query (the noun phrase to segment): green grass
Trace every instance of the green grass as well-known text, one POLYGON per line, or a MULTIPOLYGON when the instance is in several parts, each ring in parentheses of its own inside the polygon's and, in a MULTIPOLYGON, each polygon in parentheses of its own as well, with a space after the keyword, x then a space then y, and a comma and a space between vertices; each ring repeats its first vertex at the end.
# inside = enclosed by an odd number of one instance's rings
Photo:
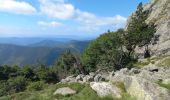
POLYGON ((112 82, 113 84, 114 85, 118 87, 121 91, 122 98, 119 99, 115 98, 112 100, 136 100, 136 98, 131 96, 131 95, 127 93, 125 86, 123 82, 112 82))
POLYGON ((161 61, 161 62, 157 64, 157 66, 166 67, 170 67, 170 57, 166 57, 166 58, 161 61))
POLYGON ((170 84, 163 84, 162 81, 157 82, 158 85, 162 87, 167 88, 169 91, 170 89, 170 84))
POLYGON ((141 68, 149 64, 150 62, 149 61, 145 62, 143 62, 139 61, 139 62, 133 64, 134 67, 137 68, 141 68))
POLYGON ((28 90, 24 92, 16 93, 9 96, 5 96, 0 98, 0 100, 56 100, 54 99, 63 100, 137 100, 133 98, 127 93, 126 92, 125 88, 123 83, 116 82, 118 83, 115 83, 117 87, 119 87, 121 89, 122 93, 122 98, 118 99, 119 98, 114 98, 111 96, 107 96, 102 98, 98 96, 96 92, 93 90, 92 89, 88 84, 73 83, 67 84, 61 84, 49 85, 42 90, 40 91, 28 91, 28 90), (63 87, 69 87, 74 90, 77 91, 76 94, 72 95, 68 95, 64 96, 60 95, 53 95, 53 94, 58 88, 62 88, 63 87))

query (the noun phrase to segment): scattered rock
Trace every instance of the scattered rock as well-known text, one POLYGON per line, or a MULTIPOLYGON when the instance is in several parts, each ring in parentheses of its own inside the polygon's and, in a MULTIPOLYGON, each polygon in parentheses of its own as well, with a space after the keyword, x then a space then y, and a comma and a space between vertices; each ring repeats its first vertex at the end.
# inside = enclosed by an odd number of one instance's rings
POLYGON ((66 95, 71 95, 76 93, 76 91, 68 87, 65 87, 57 89, 54 93, 54 95, 58 95, 57 94, 65 96, 66 95))
POLYGON ((75 77, 73 76, 69 76, 66 78, 61 80, 61 83, 68 83, 71 82, 69 83, 73 82, 77 82, 75 77))
POLYGON ((90 77, 95 77, 96 74, 93 72, 91 72, 89 73, 90 77))
POLYGON ((88 75, 87 75, 83 78, 83 82, 85 82, 85 83, 94 81, 94 78, 92 76, 88 75))
POLYGON ((112 84, 108 82, 91 82, 90 85, 93 90, 97 92, 98 96, 103 97, 110 95, 112 95, 114 97, 120 98, 121 97, 121 93, 120 89, 115 86, 112 84))
POLYGON ((97 74, 94 78, 95 83, 96 82, 105 81, 105 77, 104 79, 103 76, 101 74, 97 74))
POLYGON ((86 76, 82 74, 81 74, 77 76, 76 79, 77 82, 82 81, 84 80, 82 79, 86 76))
POLYGON ((142 71, 140 69, 132 68, 129 72, 131 75, 138 74, 142 71))

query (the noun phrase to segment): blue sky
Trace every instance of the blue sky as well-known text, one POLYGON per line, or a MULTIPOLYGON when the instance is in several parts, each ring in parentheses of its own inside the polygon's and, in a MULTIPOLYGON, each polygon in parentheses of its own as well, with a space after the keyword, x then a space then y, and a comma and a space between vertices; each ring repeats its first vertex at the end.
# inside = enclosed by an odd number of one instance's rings
POLYGON ((62 36, 91 37, 95 37, 103 33, 109 29, 113 31, 114 31, 125 26, 126 22, 127 19, 136 8, 137 4, 141 2, 146 3, 150 1, 148 0, 0 0, 0 37, 53 37, 62 36))

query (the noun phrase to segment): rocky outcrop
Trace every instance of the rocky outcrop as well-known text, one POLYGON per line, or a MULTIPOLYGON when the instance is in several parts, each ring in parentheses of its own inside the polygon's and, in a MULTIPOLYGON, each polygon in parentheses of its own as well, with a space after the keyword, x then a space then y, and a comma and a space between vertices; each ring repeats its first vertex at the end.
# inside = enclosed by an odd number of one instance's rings
POLYGON ((71 76, 66 78, 67 82, 79 82, 83 84, 86 83, 86 84, 90 84, 91 88, 101 97, 111 95, 114 97, 120 98, 122 93, 121 89, 115 84, 113 83, 123 83, 125 87, 125 91, 133 97, 137 98, 137 100, 169 100, 170 96, 170 90, 166 89, 168 88, 163 87, 159 84, 161 81, 161 84, 165 84, 169 85, 170 83, 170 67, 157 67, 156 65, 150 64, 149 64, 140 69, 134 68, 133 68, 130 70, 126 68, 120 70, 115 72, 93 72, 87 75, 83 75, 81 74, 76 77, 71 76))
MULTIPOLYGON (((144 10, 148 10, 151 11, 148 18, 147 18, 146 22, 149 23, 156 23, 154 24, 158 27, 156 27, 156 31, 155 36, 159 37, 157 42, 153 42, 150 46, 149 44, 149 48, 151 51, 151 55, 154 56, 165 55, 169 55, 170 53, 170 0, 150 0, 152 1, 144 6, 144 10)), ((136 48, 136 53, 139 53, 137 54, 142 55, 144 52, 145 48, 136 48)), ((127 27, 129 22, 130 22, 130 17, 127 24, 127 27)), ((133 13, 132 16, 134 15, 133 13)))

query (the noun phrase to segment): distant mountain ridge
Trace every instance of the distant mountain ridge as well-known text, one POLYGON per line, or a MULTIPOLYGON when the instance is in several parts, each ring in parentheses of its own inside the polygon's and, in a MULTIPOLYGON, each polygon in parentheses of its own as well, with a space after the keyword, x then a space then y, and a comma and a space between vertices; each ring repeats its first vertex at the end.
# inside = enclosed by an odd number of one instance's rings
POLYGON ((21 38, 23 37, 19 38, 21 37, 0 37, 0 44, 9 44, 20 45, 25 46, 34 44, 44 42, 42 41, 46 42, 50 41, 49 42, 51 41, 52 42, 61 42, 63 43, 68 42, 73 40, 82 41, 86 41, 86 40, 88 41, 93 39, 95 38, 83 38, 85 39, 79 38, 77 38, 73 37, 75 38, 67 37, 53 37, 55 38, 51 37, 29 37, 23 38, 25 37, 21 38))
POLYGON ((89 42, 90 41, 73 41, 61 42, 50 40, 42 40, 42 41, 32 44, 23 46, 23 45, 8 44, 4 44, 0 43, 0 65, 17 65, 21 66, 26 65, 43 64, 49 65, 53 64, 53 63, 58 57, 61 53, 67 49, 69 49, 74 52, 80 53, 88 46, 89 42))

